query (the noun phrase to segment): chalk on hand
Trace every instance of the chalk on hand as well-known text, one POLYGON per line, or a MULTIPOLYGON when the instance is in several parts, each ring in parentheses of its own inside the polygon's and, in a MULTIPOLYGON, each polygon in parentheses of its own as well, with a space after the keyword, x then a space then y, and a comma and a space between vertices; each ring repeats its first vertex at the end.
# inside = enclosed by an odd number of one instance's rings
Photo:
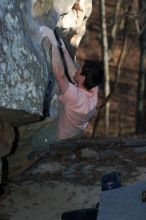
POLYGON ((56 38, 54 34, 54 31, 48 27, 46 26, 40 26, 39 31, 41 34, 43 40, 44 37, 48 37, 49 40, 51 44, 55 47, 59 46, 58 45, 56 38))

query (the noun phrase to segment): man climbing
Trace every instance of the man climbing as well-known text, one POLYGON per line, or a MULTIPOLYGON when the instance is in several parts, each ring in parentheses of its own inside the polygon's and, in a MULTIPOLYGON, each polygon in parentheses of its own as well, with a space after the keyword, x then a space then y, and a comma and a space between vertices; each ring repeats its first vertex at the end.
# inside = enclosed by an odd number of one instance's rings
POLYGON ((83 63, 82 68, 78 69, 74 63, 62 39, 61 40, 61 45, 66 63, 69 76, 74 84, 71 83, 66 76, 62 60, 59 49, 59 46, 53 31, 49 27, 43 26, 39 28, 42 39, 46 36, 51 44, 52 52, 52 69, 59 88, 59 112, 58 119, 52 123, 46 128, 41 129, 34 137, 32 142, 33 148, 38 151, 45 151, 49 150, 49 145, 60 141, 69 140, 73 138, 77 138, 84 130, 87 126, 89 121, 93 115, 95 111, 98 100, 98 85, 102 82, 103 78, 103 72, 102 65, 98 62, 88 60, 83 63))

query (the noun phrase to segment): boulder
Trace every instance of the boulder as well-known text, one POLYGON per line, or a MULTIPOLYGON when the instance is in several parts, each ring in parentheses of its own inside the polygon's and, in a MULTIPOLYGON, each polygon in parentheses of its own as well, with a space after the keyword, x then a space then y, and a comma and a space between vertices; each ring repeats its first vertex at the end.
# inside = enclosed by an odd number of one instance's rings
POLYGON ((86 26, 86 22, 91 12, 92 4, 92 0, 25 0, 27 1, 18 0, 14 1, 2 0, 0 3, 0 25, 1 29, 0 42, 0 63, 1 61, 0 70, 1 73, 0 78, 0 117, 3 122, 7 122, 14 126, 18 126, 31 123, 40 120, 40 117, 43 116, 44 103, 49 103, 51 99, 51 93, 54 81, 51 71, 51 60, 49 52, 47 54, 42 44, 38 32, 40 25, 46 25, 57 30, 58 34, 62 36, 72 56, 74 57, 81 39, 85 32, 86 26))

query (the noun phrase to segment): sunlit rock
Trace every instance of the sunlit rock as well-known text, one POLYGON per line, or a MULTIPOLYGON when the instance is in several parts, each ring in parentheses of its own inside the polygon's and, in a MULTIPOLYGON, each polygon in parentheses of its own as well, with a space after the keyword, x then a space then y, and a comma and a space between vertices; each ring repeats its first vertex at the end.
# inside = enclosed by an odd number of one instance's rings
POLYGON ((40 1, 36 0, 32 0, 32 2, 31 13, 33 17, 39 17, 46 13, 48 13, 51 9, 53 5, 53 0, 42 0, 40 1))

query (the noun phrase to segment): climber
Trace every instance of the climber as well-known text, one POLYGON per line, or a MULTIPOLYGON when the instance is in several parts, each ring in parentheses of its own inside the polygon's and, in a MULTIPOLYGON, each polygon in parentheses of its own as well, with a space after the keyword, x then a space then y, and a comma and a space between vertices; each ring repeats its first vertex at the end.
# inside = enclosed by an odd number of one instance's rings
POLYGON ((67 67, 68 73, 73 83, 70 83, 65 74, 63 63, 61 57, 59 50, 59 46, 53 31, 49 28, 45 26, 40 27, 40 31, 42 38, 47 37, 51 45, 52 51, 52 69, 59 88, 59 113, 57 121, 52 124, 50 122, 50 127, 41 129, 38 134, 35 135, 32 142, 33 148, 39 151, 45 151, 49 145, 59 141, 69 140, 73 138, 77 138, 84 130, 87 126, 89 121, 93 115, 95 111, 98 100, 98 85, 102 82, 103 78, 103 71, 101 63, 93 61, 87 60, 84 63, 81 68, 77 68, 70 55, 62 39, 60 41, 67 67))

